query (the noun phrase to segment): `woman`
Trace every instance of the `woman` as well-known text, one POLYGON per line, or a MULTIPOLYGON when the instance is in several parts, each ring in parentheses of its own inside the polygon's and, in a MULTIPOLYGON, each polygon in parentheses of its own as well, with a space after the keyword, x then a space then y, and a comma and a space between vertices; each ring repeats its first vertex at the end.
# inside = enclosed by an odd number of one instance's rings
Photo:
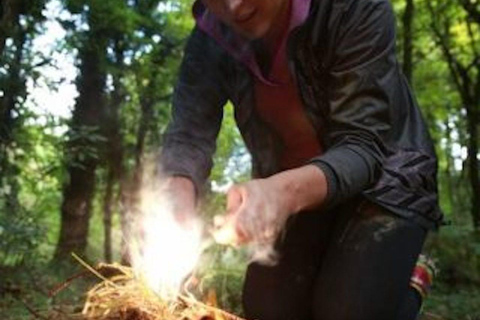
POLYGON ((253 263, 248 268, 243 295, 245 314, 248 319, 270 320, 311 319, 415 319, 419 306, 419 293, 429 284, 421 283, 418 291, 408 285, 428 230, 437 228, 442 218, 437 202, 436 161, 432 144, 418 108, 396 61, 394 18, 389 0, 204 0, 195 2, 193 9, 196 24, 188 43, 174 96, 172 121, 167 132, 162 153, 162 163, 176 195, 178 212, 186 222, 195 215, 195 203, 210 171, 215 144, 222 118, 222 108, 228 99, 234 104, 236 121, 252 157, 254 180, 230 188, 227 197, 227 217, 240 242, 274 243, 280 260, 274 267, 253 263))

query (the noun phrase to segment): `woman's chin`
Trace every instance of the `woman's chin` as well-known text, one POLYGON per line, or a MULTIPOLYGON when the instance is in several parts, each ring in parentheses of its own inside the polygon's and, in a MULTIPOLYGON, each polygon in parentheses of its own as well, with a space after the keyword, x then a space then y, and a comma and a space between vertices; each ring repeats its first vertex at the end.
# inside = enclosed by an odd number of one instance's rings
POLYGON ((257 25, 247 26, 249 25, 242 26, 244 25, 234 25, 233 27, 234 31, 241 35, 242 36, 250 40, 257 40, 263 38, 268 32, 268 27, 264 22, 263 24, 257 25))

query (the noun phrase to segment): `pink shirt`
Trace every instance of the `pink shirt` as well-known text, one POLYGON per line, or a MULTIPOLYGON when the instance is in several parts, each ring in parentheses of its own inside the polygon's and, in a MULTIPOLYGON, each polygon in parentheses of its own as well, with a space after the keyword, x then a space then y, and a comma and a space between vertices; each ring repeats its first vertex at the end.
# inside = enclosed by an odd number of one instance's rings
POLYGON ((270 125, 282 139, 284 147, 282 152, 280 165, 282 169, 291 169, 302 165, 315 156, 319 155, 322 151, 314 129, 306 115, 295 83, 288 66, 286 43, 291 30, 304 22, 308 14, 308 6, 304 5, 310 1, 303 1, 291 0, 289 26, 273 49, 274 55, 269 73, 261 77, 255 77, 255 98, 257 110, 262 119, 270 125))

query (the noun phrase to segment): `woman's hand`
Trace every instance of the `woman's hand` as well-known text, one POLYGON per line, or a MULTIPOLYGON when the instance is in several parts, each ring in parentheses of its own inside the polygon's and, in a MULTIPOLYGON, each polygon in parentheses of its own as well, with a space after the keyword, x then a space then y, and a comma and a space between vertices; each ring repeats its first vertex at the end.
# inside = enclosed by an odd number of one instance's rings
POLYGON ((258 179, 242 184, 233 186, 227 193, 227 216, 230 216, 233 221, 236 233, 238 237, 238 243, 247 242, 251 241, 261 243, 270 243, 274 241, 284 226, 287 219, 293 212, 288 202, 288 198, 283 192, 282 187, 268 179, 258 179))
POLYGON ((222 227, 216 235, 217 242, 240 244, 245 242, 266 243, 273 243, 283 228, 289 216, 301 211, 319 206, 325 198, 327 190, 325 177, 322 171, 313 165, 308 165, 301 168, 285 171, 265 179, 257 179, 241 184, 233 186, 227 193, 227 210, 222 227))

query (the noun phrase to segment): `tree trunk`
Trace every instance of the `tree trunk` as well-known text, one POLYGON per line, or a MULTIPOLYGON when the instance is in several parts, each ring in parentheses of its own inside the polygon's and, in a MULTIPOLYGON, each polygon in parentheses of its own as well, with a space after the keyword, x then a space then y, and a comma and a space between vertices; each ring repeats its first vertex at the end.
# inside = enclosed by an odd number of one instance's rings
POLYGON ((25 86, 25 79, 21 75, 22 72, 23 54, 26 41, 26 34, 20 25, 18 12, 12 12, 10 17, 11 28, 10 33, 13 37, 13 44, 14 50, 13 57, 8 64, 8 75, 3 88, 3 97, 0 97, 0 180, 7 184, 2 186, 9 190, 5 200, 5 209, 8 215, 14 215, 20 207, 18 200, 18 196, 19 186, 17 181, 17 177, 19 170, 11 156, 12 152, 12 145, 15 141, 15 130, 18 125, 18 117, 14 117, 14 111, 18 109, 18 105, 25 96, 26 89, 25 86))
POLYGON ((479 164, 478 155, 479 151, 478 136, 478 113, 474 106, 467 108, 467 113, 468 143, 467 147, 469 175, 472 194, 471 197, 471 215, 474 227, 477 232, 480 232, 480 195, 479 164))
POLYGON ((404 28, 403 37, 403 71, 406 77, 410 83, 412 83, 413 71, 413 24, 415 11, 415 7, 414 0, 406 0, 406 7, 403 16, 403 24, 404 28))
POLYGON ((141 109, 141 114, 136 135, 136 142, 134 152, 135 164, 130 175, 123 174, 120 190, 121 200, 121 219, 123 236, 122 249, 122 262, 127 263, 130 261, 130 254, 128 248, 128 237, 132 235, 131 223, 141 213, 138 208, 144 172, 144 165, 145 147, 148 133, 151 132, 153 125, 159 119, 155 119, 154 108, 156 103, 169 99, 170 95, 162 96, 159 90, 163 81, 161 69, 164 63, 173 51, 177 44, 168 41, 168 37, 165 37, 165 42, 159 47, 154 48, 153 52, 138 67, 137 72, 136 85, 138 89, 141 109), (144 80, 145 77, 149 80, 147 84, 144 80))
POLYGON ((130 263, 130 254, 128 246, 128 240, 134 231, 130 228, 132 220, 140 214, 138 206, 139 205, 142 182, 143 170, 143 161, 145 141, 148 130, 148 124, 151 119, 153 104, 148 106, 142 104, 142 112, 139 126, 137 133, 135 152, 135 163, 130 180, 125 176, 121 187, 122 203, 121 220, 123 237, 124 241, 122 243, 122 263, 130 263))
POLYGON ((104 257, 106 262, 111 263, 112 261, 112 218, 113 196, 113 190, 115 182, 115 178, 113 169, 109 167, 108 172, 107 183, 105 195, 104 200, 103 216, 104 230, 104 257))
POLYGON ((122 237, 121 238, 121 246, 120 250, 121 258, 121 263, 124 265, 131 265, 131 258, 129 245, 130 241, 131 233, 131 225, 130 221, 131 213, 130 211, 133 206, 132 201, 130 195, 131 193, 129 189, 129 180, 126 175, 124 175, 120 185, 119 196, 121 205, 120 208, 120 220, 122 237))
POLYGON ((3 53, 4 49, 6 40, 11 33, 12 27, 12 23, 18 20, 18 10, 19 0, 2 0, 0 7, 1 12, 0 19, 0 57, 3 53))
MULTIPOLYGON (((446 177, 446 185, 447 189, 448 199, 450 203, 450 214, 456 206, 456 200, 454 192, 452 177, 453 164, 452 157, 452 139, 451 135, 452 133, 452 129, 450 123, 450 117, 447 116, 447 118, 444 123, 445 129, 445 140, 446 140, 444 152, 445 153, 446 163, 445 171, 444 173, 446 177)), ((450 109, 452 108, 447 108, 450 109)))
POLYGON ((124 179, 122 186, 122 219, 121 217, 123 235, 122 239, 126 240, 122 244, 122 263, 130 263, 130 255, 128 247, 128 238, 132 234, 133 230, 130 228, 132 220, 140 214, 138 207, 140 199, 144 165, 143 160, 144 154, 145 142, 150 122, 153 116, 153 108, 154 104, 147 98, 145 97, 140 99, 142 110, 139 126, 137 132, 135 151, 135 164, 132 172, 131 179, 124 179))
POLYGON ((63 196, 63 201, 61 209, 61 228, 60 235, 55 256, 56 259, 61 259, 73 252, 83 256, 87 246, 87 240, 89 225, 89 221, 91 213, 92 199, 94 193, 96 161, 83 161, 81 169, 74 166, 69 166, 68 171, 70 182, 64 187, 63 196))
POLYGON ((108 111, 105 119, 102 124, 108 142, 106 159, 108 168, 108 174, 106 192, 104 200, 104 252, 106 261, 110 262, 112 258, 112 226, 111 222, 112 218, 114 205, 113 192, 115 185, 117 185, 121 179, 124 171, 123 164, 123 148, 122 137, 120 131, 119 111, 121 106, 125 100, 125 91, 121 79, 125 69, 124 60, 124 48, 122 47, 120 39, 116 39, 114 47, 115 57, 115 68, 113 72, 113 85, 114 89, 112 93, 108 111))
POLYGON ((106 41, 102 38, 102 34, 90 26, 92 30, 80 51, 81 66, 79 78, 77 84, 79 95, 74 109, 70 131, 70 138, 66 150, 66 155, 69 160, 68 171, 68 180, 64 187, 63 194, 63 201, 61 211, 61 230, 56 252, 55 258, 60 259, 74 251, 78 254, 84 254, 87 244, 87 238, 95 185, 95 172, 98 162, 99 139, 94 137, 99 134, 99 124, 104 107, 104 100, 103 93, 105 85, 105 75, 104 64, 106 48, 106 41))
POLYGON ((466 0, 461 0, 461 3, 464 9, 467 11, 469 15, 472 19, 474 21, 478 24, 480 24, 480 12, 478 4, 478 1, 466 0))

